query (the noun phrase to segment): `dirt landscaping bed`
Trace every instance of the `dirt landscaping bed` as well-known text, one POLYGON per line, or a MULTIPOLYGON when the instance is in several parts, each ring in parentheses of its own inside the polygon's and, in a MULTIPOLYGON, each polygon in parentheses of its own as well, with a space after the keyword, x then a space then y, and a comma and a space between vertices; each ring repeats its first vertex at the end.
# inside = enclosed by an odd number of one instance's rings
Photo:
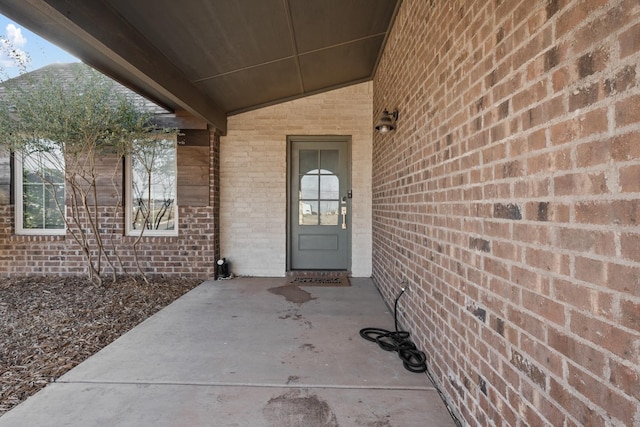
POLYGON ((150 279, 149 285, 140 279, 125 278, 113 283, 107 280, 101 288, 82 278, 56 277, 23 277, 19 278, 0 278, 0 317, 2 324, 0 331, 0 416, 123 334, 203 281, 195 279, 150 279))

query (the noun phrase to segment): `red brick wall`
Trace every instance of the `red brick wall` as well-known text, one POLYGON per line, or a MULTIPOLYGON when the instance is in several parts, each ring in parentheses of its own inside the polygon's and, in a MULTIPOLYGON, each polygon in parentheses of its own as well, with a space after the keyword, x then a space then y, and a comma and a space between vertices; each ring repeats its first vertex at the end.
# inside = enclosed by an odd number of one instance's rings
POLYGON ((375 136, 373 152, 374 280, 390 303, 404 280, 410 288, 400 305, 402 325, 413 333, 446 395, 469 425, 521 426, 640 425, 640 3, 636 0, 472 0, 466 1, 404 0, 374 79, 374 117, 385 108, 399 110, 398 130, 393 134, 375 136))
MULTIPOLYGON (((215 274, 215 265, 219 252, 219 136, 211 135, 208 172, 209 192, 203 201, 198 201, 198 206, 179 206, 179 235, 175 237, 144 237, 137 246, 138 260, 141 268, 146 274, 203 278, 212 278, 215 274)), ((79 247, 69 232, 64 236, 19 236, 14 234, 14 212, 13 205, 0 205, 0 276, 25 275, 73 275, 84 274, 88 271, 79 247)), ((122 265, 112 256, 119 274, 138 274, 134 260, 133 245, 136 237, 124 236, 124 220, 122 211, 118 212, 112 207, 101 207, 104 246, 107 251, 113 253, 112 244, 116 246, 122 265)), ((103 262, 103 270, 106 275, 112 270, 103 262)), ((178 146, 178 168, 180 171, 180 152, 183 146, 178 146)))

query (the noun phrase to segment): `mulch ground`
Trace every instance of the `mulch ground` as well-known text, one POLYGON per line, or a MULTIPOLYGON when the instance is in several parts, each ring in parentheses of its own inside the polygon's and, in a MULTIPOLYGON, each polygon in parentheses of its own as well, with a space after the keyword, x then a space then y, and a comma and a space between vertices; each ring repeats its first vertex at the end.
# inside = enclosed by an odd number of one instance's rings
POLYGON ((203 281, 194 279, 150 279, 149 285, 140 279, 125 278, 113 283, 107 279, 102 287, 96 286, 83 278, 53 277, 25 277, 12 279, 0 278, 0 416, 132 328, 203 281))

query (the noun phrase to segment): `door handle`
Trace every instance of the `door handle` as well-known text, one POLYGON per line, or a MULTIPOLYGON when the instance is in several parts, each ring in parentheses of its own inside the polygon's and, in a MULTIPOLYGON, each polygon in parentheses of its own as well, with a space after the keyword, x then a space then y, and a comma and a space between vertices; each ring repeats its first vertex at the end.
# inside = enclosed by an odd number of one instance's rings
POLYGON ((346 206, 342 206, 341 208, 342 220, 342 229, 346 229, 347 227, 346 222, 347 208, 346 206))

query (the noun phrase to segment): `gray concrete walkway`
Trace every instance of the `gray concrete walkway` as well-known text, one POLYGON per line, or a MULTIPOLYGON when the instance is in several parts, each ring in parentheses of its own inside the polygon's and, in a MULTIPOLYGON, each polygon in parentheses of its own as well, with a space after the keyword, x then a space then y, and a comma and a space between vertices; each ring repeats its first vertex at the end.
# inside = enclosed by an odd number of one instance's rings
POLYGON ((352 279, 350 287, 283 287, 285 279, 236 278, 228 281, 206 282, 147 320, 40 392, 0 418, 0 427, 39 426, 228 426, 327 427, 366 426, 373 427, 450 426, 455 425, 426 375, 407 372, 395 353, 385 352, 359 336, 359 329, 370 326, 392 329, 394 319, 369 279, 352 279))

